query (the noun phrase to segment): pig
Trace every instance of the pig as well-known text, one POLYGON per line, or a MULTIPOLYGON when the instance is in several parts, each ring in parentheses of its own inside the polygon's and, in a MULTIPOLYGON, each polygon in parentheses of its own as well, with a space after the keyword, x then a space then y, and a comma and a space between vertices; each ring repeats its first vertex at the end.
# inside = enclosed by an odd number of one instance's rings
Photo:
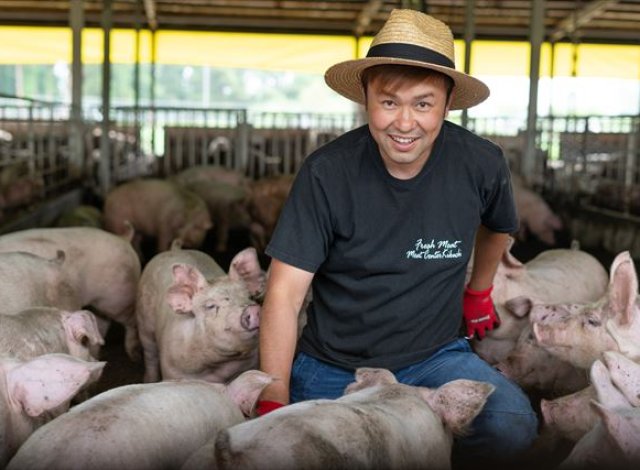
POLYGON ((52 419, 68 410, 70 400, 84 387, 98 380, 106 363, 102 362, 89 362, 64 354, 46 354, 25 361, 0 356, 0 468, 4 468, 9 460, 28 437, 37 429, 52 419))
POLYGON ((135 243, 140 253, 139 237, 155 237, 157 252, 167 251, 175 238, 181 239, 185 247, 197 248, 201 246, 208 230, 213 226, 206 204, 199 196, 171 181, 150 178, 130 181, 122 184, 110 190, 106 197, 103 210, 105 227, 107 231, 118 234, 128 233, 127 222, 134 226, 138 236, 135 243))
POLYGON ((14 209, 27 206, 43 196, 44 182, 42 175, 36 173, 31 170, 28 163, 24 162, 5 167, 0 170, 0 192, 4 206, 8 209, 14 209))
POLYGON ((257 370, 248 370, 226 385, 196 380, 169 381, 150 384, 133 384, 117 387, 95 396, 42 427, 29 437, 10 462, 7 469, 25 469, 114 468, 135 470, 168 468, 180 468, 187 458, 221 429, 243 422, 263 388, 272 381, 269 376, 257 370))
POLYGON ((592 429, 580 439, 560 467, 568 469, 575 468, 637 468, 640 462, 640 408, 637 404, 640 396, 640 365, 617 352, 610 351, 603 353, 603 359, 595 361, 591 370, 592 381, 597 391, 597 401, 592 401, 591 405, 599 420, 592 429))
MULTIPOLYGON (((553 400, 542 399, 540 405, 543 418, 543 428, 554 430, 556 435, 571 441, 576 442, 585 436, 597 423, 598 419, 597 410, 590 407, 590 403, 595 399, 609 407, 625 407, 630 406, 628 399, 620 392, 612 381, 611 374, 604 365, 602 361, 595 361, 589 372, 590 385, 578 392, 553 400)), ((607 352, 605 360, 611 369, 615 370, 614 374, 619 382, 628 384, 633 383, 633 379, 629 380, 629 372, 632 368, 628 362, 618 356, 609 356, 614 352, 607 352)))
POLYGON ((512 175, 512 184, 514 199, 519 220, 519 230, 517 235, 519 240, 525 241, 530 233, 549 246, 556 246, 556 241, 555 233, 563 229, 564 225, 561 218, 556 214, 552 210, 543 198, 537 193, 525 185, 521 178, 516 175, 512 175))
POLYGON ((498 266, 493 285, 492 299, 501 321, 500 327, 488 332, 484 340, 472 339, 472 345, 476 353, 492 365, 504 360, 513 348, 525 325, 529 324, 528 310, 522 309, 518 310, 507 308, 506 304, 508 300, 518 297, 523 297, 534 303, 585 302, 596 300, 606 291, 608 280, 606 269, 595 257, 579 249, 575 243, 570 249, 550 249, 544 251, 528 262, 522 263, 511 254, 510 249, 513 239, 505 250, 498 266))
POLYGON ((185 188, 195 193, 205 201, 215 228, 216 240, 215 251, 220 252, 227 252, 230 230, 249 230, 251 222, 247 207, 248 189, 241 186, 233 186, 226 183, 197 180, 190 183, 185 184, 185 188))
POLYGON ((0 253, 0 305, 4 314, 13 314, 32 306, 52 306, 69 310, 76 310, 82 307, 77 291, 74 286, 68 282, 64 274, 63 267, 66 257, 65 252, 57 249, 55 258, 46 258, 24 252, 16 252, 0 253))
POLYGON ((276 410, 266 415, 222 430, 215 436, 214 455, 200 468, 213 467, 223 469, 242 469, 276 468, 280 469, 371 468, 397 469, 414 468, 435 469, 450 468, 453 435, 459 435, 467 430, 469 424, 481 410, 494 387, 487 383, 465 380, 455 380, 435 389, 398 384, 390 371, 382 369, 361 368, 356 371, 356 382, 347 387, 345 395, 335 400, 312 400, 296 403, 276 410))
POLYGON ((592 406, 599 416, 599 421, 590 432, 577 442, 569 455, 558 468, 563 469, 613 469, 618 470, 639 468, 640 462, 640 408, 608 408, 593 401, 592 406))
POLYGON ((183 186, 188 186, 195 182, 216 183, 221 183, 235 187, 247 189, 251 184, 249 179, 240 171, 215 165, 201 165, 188 168, 171 177, 172 180, 183 186))
POLYGON ((159 380, 161 374, 163 380, 182 378, 198 378, 214 382, 225 382, 240 372, 257 367, 257 349, 260 306, 250 298, 264 289, 264 274, 260 268, 255 249, 251 247, 241 251, 232 258, 228 276, 209 255, 197 250, 183 250, 175 245, 171 250, 158 254, 151 259, 142 272, 137 295, 136 312, 145 363, 144 382, 153 382, 159 380))
POLYGON ((293 184, 294 175, 280 175, 267 177, 255 181, 251 184, 250 195, 247 203, 249 212, 251 219, 250 231, 253 246, 260 251, 264 250, 274 230, 279 216, 293 184))
POLYGON ((555 357, 537 344, 531 325, 527 325, 522 331, 514 347, 504 360, 495 366, 506 376, 521 386, 524 390, 541 394, 545 397, 558 397, 576 392, 588 386, 588 377, 585 371, 555 357))
POLYGON ((141 272, 141 263, 137 253, 131 244, 132 229, 122 237, 117 236, 102 229, 87 227, 68 227, 66 228, 40 228, 17 231, 0 236, 0 253, 15 251, 22 251, 45 257, 51 257, 59 250, 63 250, 66 255, 66 259, 60 270, 65 283, 72 285, 79 300, 73 309, 90 307, 98 316, 101 334, 105 337, 110 321, 115 321, 125 326, 125 349, 130 358, 136 361, 140 360, 141 353, 135 316, 135 302, 138 284, 141 272))
POLYGON ((571 442, 576 442, 586 434, 597 423, 597 417, 594 412, 590 409, 589 403, 598 396, 595 389, 591 384, 583 389, 577 392, 551 400, 542 399, 540 403, 540 407, 543 420, 542 428, 544 433, 550 433, 559 438, 565 439, 571 442))
POLYGON ((593 303, 569 303, 545 305, 535 305, 531 310, 533 330, 539 344, 555 356, 586 370, 607 351, 617 351, 636 361, 640 360, 640 311, 638 305, 638 282, 634 264, 627 250, 617 255, 611 265, 608 291, 593 303))
POLYGON ((104 345, 104 341, 99 331, 95 317, 90 311, 82 310, 72 312, 50 307, 32 307, 16 314, 10 315, 0 315, 0 356, 12 357, 21 360, 28 360, 40 355, 52 353, 64 353, 86 361, 95 360, 91 353, 91 347, 104 345))

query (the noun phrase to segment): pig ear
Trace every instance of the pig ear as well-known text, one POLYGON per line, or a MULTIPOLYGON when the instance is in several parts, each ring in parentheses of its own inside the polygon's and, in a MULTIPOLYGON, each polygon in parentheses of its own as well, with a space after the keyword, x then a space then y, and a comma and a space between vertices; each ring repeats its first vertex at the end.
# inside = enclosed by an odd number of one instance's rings
POLYGON ((248 370, 241 374, 225 386, 226 395, 238 406, 245 416, 250 416, 253 408, 259 396, 264 388, 268 385, 273 382, 273 378, 266 373, 256 370, 248 370))
POLYGON ((505 304, 505 308, 511 312, 515 317, 520 318, 525 318, 530 312, 533 306, 532 300, 528 297, 523 296, 519 296, 508 300, 505 304))
POLYGON ((615 351, 607 351, 603 353, 604 363, 606 363, 610 378, 613 383, 633 407, 640 407, 640 364, 631 359, 625 355, 615 351))
POLYGON ((508 268, 515 269, 519 269, 524 267, 523 263, 522 263, 512 255, 510 250, 513 243, 513 238, 509 237, 509 242, 503 253, 501 261, 507 269, 508 268))
POLYGON ((246 285, 251 295, 254 296, 259 294, 265 290, 265 275, 260 266, 256 249, 252 246, 241 251, 235 255, 230 264, 229 273, 229 277, 235 281, 243 281, 246 285))
POLYGON ((192 312, 193 308, 192 300, 194 295, 200 290, 205 288, 207 281, 198 269, 190 265, 180 263, 172 265, 173 283, 168 289, 166 295, 166 300, 174 311, 178 313, 185 313, 192 312))
POLYGON ((611 277, 609 286, 610 304, 613 311, 618 318, 618 323, 622 325, 628 325, 632 323, 635 312, 636 299, 638 295, 638 283, 637 276, 633 262, 628 251, 625 251, 616 256, 612 264, 611 271, 611 277))
POLYGON ((604 405, 610 407, 616 407, 620 406, 625 407, 629 407, 630 405, 628 401, 613 384, 609 371, 602 361, 598 360, 592 364, 590 371, 590 381, 595 390, 598 401, 604 405))
POLYGON ((489 396, 496 389, 492 384, 464 379, 459 379, 447 383, 434 390, 418 386, 424 398, 430 406, 441 418, 444 424, 457 436, 465 435, 470 424, 483 408, 489 396))
POLYGON ((87 340, 90 345, 104 345, 104 341, 99 331, 96 319, 92 312, 85 310, 80 310, 73 312, 65 312, 62 317, 62 322, 65 330, 71 338, 73 338, 77 343, 82 344, 87 340))
POLYGON ((393 384, 398 383, 397 379, 391 371, 381 368, 358 368, 355 373, 355 382, 348 385, 345 390, 344 394, 352 393, 362 389, 378 385, 393 384))
POLYGON ((49 354, 41 356, 17 366, 7 373, 7 387, 12 400, 20 404, 28 416, 36 417, 69 401, 87 384, 97 381, 101 374, 106 362, 87 362, 65 354, 49 354))
POLYGON ((624 409, 606 407, 592 400, 591 405, 594 410, 600 417, 607 433, 617 445, 625 456, 629 456, 637 454, 637 441, 638 427, 640 423, 637 418, 631 418, 625 413, 624 409))

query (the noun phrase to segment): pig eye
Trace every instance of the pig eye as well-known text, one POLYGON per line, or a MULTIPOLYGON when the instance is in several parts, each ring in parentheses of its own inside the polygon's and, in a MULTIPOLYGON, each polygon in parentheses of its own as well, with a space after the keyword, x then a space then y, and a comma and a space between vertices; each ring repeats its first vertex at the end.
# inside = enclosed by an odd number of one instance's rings
POLYGON ((216 303, 210 302, 208 302, 204 304, 205 311, 206 310, 212 311, 211 310, 215 311, 216 314, 219 308, 219 307, 216 303))
POLYGON ((587 323, 591 326, 596 327, 600 327, 602 324, 600 320, 595 317, 591 316, 587 317, 587 323))

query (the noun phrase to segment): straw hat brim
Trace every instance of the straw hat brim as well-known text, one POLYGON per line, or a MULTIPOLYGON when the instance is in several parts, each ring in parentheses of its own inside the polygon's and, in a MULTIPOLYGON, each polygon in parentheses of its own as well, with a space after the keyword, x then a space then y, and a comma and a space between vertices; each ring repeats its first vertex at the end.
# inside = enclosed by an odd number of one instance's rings
POLYGON ((360 104, 365 104, 365 96, 361 81, 361 74, 365 69, 375 65, 391 64, 408 65, 435 70, 452 78, 455 82, 450 110, 465 109, 476 105, 487 99, 490 93, 489 88, 481 81, 471 76, 448 67, 416 60, 388 57, 370 57, 360 59, 350 60, 333 65, 325 72, 325 80, 328 86, 345 97, 360 104))

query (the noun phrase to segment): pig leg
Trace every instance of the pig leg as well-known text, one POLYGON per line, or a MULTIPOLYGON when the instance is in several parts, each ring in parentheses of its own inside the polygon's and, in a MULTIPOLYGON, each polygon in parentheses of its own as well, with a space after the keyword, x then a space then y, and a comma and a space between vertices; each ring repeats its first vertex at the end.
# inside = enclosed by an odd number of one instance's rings
POLYGON ((144 376, 144 382, 147 383, 158 382, 160 379, 159 351, 155 339, 147 335, 140 335, 140 341, 142 345, 145 369, 144 376))
POLYGON ((157 239, 157 249, 158 253, 166 251, 170 249, 171 245, 174 240, 175 236, 173 229, 171 227, 161 226, 157 239))

